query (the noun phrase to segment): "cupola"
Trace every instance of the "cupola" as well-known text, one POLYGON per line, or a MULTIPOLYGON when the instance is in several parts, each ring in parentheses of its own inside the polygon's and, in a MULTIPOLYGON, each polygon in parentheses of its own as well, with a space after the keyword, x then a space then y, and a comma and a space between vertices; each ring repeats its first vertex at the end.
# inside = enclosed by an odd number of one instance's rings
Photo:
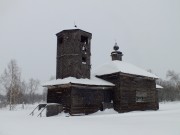
POLYGON ((123 56, 122 52, 118 51, 119 49, 119 45, 118 47, 117 42, 115 42, 115 44, 113 48, 115 50, 111 53, 112 61, 117 60, 122 61, 122 56, 123 56))

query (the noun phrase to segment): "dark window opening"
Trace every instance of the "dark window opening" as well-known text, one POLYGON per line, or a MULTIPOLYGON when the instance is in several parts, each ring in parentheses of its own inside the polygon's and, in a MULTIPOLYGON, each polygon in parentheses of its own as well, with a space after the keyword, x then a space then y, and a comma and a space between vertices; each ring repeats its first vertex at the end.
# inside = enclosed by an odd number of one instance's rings
POLYGON ((87 50, 85 45, 82 46, 82 51, 86 52, 86 50, 87 50))
POLYGON ((61 37, 57 40, 60 40, 58 41, 60 44, 63 43, 63 37, 61 37))
POLYGON ((83 52, 84 50, 85 52, 85 48, 86 49, 84 45, 82 47, 83 52))
POLYGON ((85 64, 86 64, 87 59, 85 59, 87 58, 83 56, 82 59, 82 63, 85 64))
POLYGON ((88 37, 84 36, 81 36, 81 42, 85 44, 88 44, 88 37))

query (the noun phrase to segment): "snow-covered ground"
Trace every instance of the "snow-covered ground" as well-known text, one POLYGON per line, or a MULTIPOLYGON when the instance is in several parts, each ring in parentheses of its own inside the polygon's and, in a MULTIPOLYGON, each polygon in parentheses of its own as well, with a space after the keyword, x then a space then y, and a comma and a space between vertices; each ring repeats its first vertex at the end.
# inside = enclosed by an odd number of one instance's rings
POLYGON ((58 116, 50 117, 37 117, 37 115, 33 116, 29 116, 29 114, 32 110, 34 106, 26 106, 25 110, 18 109, 14 111, 9 111, 5 109, 0 110, 0 135, 60 135, 72 135, 70 134, 79 135, 138 135, 180 135, 180 102, 175 102, 171 103, 160 104, 160 110, 156 111, 138 111, 126 113, 119 114, 112 110, 107 110, 103 112, 98 112, 94 114, 86 116, 73 116, 67 117, 64 113, 58 116))

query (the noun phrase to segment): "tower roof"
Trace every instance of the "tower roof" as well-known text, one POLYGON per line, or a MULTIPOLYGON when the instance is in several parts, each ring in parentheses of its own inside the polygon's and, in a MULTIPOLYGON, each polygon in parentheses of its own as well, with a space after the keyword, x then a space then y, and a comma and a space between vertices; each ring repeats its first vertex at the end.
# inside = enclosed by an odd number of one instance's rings
POLYGON ((79 29, 65 29, 67 30, 63 30, 56 34, 57 36, 62 33, 66 33, 70 32, 75 33, 79 31, 81 31, 89 34, 92 35, 92 33, 79 29))

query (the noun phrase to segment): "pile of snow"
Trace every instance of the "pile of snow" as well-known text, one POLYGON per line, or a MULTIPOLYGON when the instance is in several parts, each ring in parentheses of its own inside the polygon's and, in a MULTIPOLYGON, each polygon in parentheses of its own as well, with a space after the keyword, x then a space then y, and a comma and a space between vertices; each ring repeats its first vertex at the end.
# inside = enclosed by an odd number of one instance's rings
POLYGON ((12 111, 4 110, 0 110, 0 135, 52 135, 50 134, 59 135, 59 134, 66 135, 70 135, 74 134, 83 135, 116 135, 120 134, 125 135, 180 135, 180 102, 176 102, 172 103, 160 104, 160 110, 156 111, 137 111, 125 113, 118 113, 111 109, 106 110, 102 112, 98 112, 90 115, 80 116, 71 116, 67 117, 67 114, 61 114, 57 116, 51 117, 45 117, 29 116, 29 113, 33 110, 31 109, 18 110, 12 111))
POLYGON ((154 78, 158 78, 157 76, 144 70, 129 63, 117 60, 113 60, 115 61, 112 61, 102 66, 96 70, 94 72, 95 75, 101 75, 110 74, 118 72, 126 73, 128 74, 137 75, 149 77, 154 78))
POLYGON ((88 78, 84 79, 78 79, 74 77, 69 77, 62 79, 52 80, 41 85, 45 86, 44 87, 48 86, 52 86, 64 84, 72 84, 70 83, 77 84, 91 85, 95 85, 108 86, 113 86, 115 85, 111 83, 106 81, 93 76, 92 75, 91 79, 86 79, 88 78))

